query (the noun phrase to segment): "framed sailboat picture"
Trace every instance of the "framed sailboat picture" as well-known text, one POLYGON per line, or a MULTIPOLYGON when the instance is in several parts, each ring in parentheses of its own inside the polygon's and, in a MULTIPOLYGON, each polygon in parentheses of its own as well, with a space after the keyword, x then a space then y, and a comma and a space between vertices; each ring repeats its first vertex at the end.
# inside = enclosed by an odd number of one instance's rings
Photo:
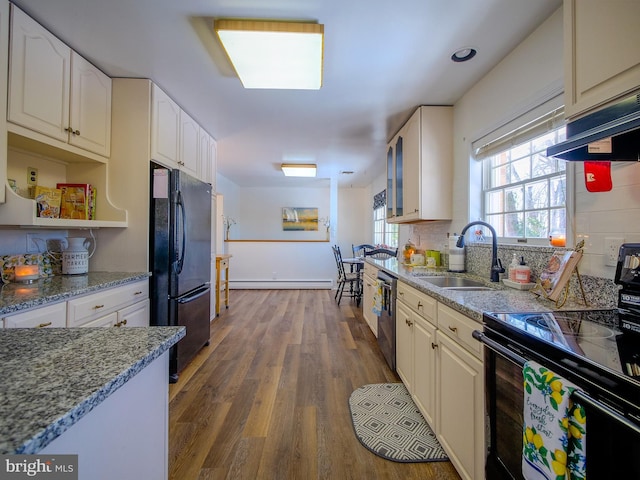
POLYGON ((318 231, 318 208, 283 207, 282 212, 282 219, 283 231, 318 231))

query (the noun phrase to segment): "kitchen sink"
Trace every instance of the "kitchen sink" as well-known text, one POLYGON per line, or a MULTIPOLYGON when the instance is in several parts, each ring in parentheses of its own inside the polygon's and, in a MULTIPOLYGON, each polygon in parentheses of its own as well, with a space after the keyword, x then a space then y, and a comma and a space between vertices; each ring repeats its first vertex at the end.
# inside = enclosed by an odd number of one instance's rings
POLYGON ((491 288, 480 282, 465 278, 450 276, 430 276, 428 277, 421 277, 421 280, 428 282, 443 289, 454 290, 479 291, 488 290, 492 290, 491 288))

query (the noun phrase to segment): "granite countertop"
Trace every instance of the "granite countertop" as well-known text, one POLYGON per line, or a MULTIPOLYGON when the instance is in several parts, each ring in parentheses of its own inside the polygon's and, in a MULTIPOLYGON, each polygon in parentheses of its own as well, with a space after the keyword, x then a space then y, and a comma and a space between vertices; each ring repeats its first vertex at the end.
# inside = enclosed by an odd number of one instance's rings
POLYGON ((0 392, 0 454, 34 454, 41 450, 167 350, 185 335, 185 327, 139 327, 129 328, 0 329, 0 370, 4 384, 0 392))
POLYGON ((0 316, 18 312, 25 309, 42 306, 47 304, 65 300, 72 297, 98 291, 102 289, 116 287, 131 282, 145 279, 151 276, 149 272, 126 273, 118 272, 92 272, 82 275, 66 275, 43 278, 32 284, 24 284, 14 283, 1 285, 0 294, 0 316))
MULTIPOLYGON (((367 258, 366 261, 385 271, 398 277, 399 280, 434 298, 444 304, 481 323, 483 312, 541 312, 558 310, 554 302, 540 297, 528 291, 521 291, 507 287, 500 283, 493 283, 487 278, 467 274, 453 273, 440 269, 431 269, 419 267, 411 267, 403 265, 394 258, 386 260, 367 258), (459 276, 481 282, 493 289, 480 291, 449 290, 441 288, 423 280, 425 276, 444 275, 459 276)), ((577 310, 586 309, 584 305, 568 300, 562 308, 564 310, 577 310)))

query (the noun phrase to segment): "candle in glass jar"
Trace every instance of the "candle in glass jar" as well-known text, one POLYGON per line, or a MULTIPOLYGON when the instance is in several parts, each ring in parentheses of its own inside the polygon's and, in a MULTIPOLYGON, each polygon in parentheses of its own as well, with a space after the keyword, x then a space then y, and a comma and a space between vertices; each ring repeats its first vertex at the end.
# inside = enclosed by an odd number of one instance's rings
POLYGON ((552 246, 559 247, 565 247, 566 245, 566 239, 565 235, 558 234, 556 235, 552 235, 550 238, 550 242, 552 246))
POLYGON ((38 265, 17 265, 14 269, 14 276, 16 281, 21 282, 37 280, 39 277, 39 270, 38 265))

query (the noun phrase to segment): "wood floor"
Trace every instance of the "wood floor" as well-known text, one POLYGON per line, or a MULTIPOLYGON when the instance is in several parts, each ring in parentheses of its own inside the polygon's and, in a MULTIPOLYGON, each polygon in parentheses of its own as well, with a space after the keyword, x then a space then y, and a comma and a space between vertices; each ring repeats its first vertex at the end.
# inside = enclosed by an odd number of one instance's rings
POLYGON ((170 403, 169 478, 177 480, 214 479, 460 479, 450 462, 418 463, 400 463, 384 460, 365 449, 356 438, 351 424, 348 399, 353 389, 368 383, 396 382, 400 379, 388 368, 372 334, 355 303, 345 298, 338 307, 330 290, 233 290, 229 307, 211 324, 211 342, 181 374, 178 382, 170 387, 170 403))

